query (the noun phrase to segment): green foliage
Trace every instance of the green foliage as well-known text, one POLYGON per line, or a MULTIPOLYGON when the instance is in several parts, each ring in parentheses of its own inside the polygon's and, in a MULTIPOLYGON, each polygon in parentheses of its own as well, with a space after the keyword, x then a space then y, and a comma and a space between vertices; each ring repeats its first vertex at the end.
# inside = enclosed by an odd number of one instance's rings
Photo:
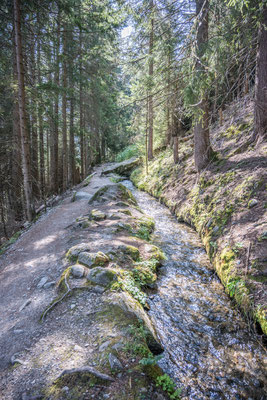
POLYGON ((157 364, 158 361, 164 357, 161 355, 154 356, 154 355, 150 353, 147 357, 143 358, 139 361, 140 364, 144 366, 149 366, 157 364))
POLYGON ((129 272, 124 272, 124 278, 122 283, 123 289, 130 293, 140 304, 144 306, 146 303, 147 297, 145 293, 143 293, 137 285, 137 283, 133 277, 129 272))
POLYGON ((135 156, 140 156, 140 148, 138 145, 134 144, 132 144, 123 149, 122 151, 117 154, 116 159, 117 162, 121 162, 125 160, 129 159, 135 156))
POLYGON ((176 389, 175 383, 174 382, 170 377, 169 375, 165 374, 156 378, 156 386, 158 386, 162 388, 169 396, 170 399, 173 400, 179 400, 182 390, 180 389, 176 389))

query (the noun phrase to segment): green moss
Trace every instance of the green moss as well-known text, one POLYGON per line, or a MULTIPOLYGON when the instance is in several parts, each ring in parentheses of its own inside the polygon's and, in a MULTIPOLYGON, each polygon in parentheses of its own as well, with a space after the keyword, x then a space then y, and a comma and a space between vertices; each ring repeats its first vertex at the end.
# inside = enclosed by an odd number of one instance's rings
POLYGON ((104 186, 98 190, 97 191, 91 198, 88 203, 91 204, 95 201, 98 200, 107 192, 111 185, 107 185, 105 186, 104 186))
POLYGON ((131 258, 135 261, 137 261, 139 259, 140 255, 138 248, 135 247, 130 245, 121 245, 120 247, 119 245, 119 250, 126 254, 130 255, 131 258))
POLYGON ((120 209, 116 212, 125 214, 131 216, 132 216, 132 214, 130 210, 126 209, 120 209))
POLYGON ((82 187, 88 186, 92 179, 94 175, 94 174, 95 173, 91 174, 85 178, 82 185, 84 186, 82 187))
POLYGON ((130 201, 132 204, 137 205, 137 202, 130 190, 125 187, 124 185, 120 184, 118 184, 119 189, 120 191, 120 195, 123 201, 130 201))
POLYGON ((264 334, 267 335, 267 311, 266 307, 262 306, 258 306, 255 313, 255 317, 256 319, 259 323, 264 334))

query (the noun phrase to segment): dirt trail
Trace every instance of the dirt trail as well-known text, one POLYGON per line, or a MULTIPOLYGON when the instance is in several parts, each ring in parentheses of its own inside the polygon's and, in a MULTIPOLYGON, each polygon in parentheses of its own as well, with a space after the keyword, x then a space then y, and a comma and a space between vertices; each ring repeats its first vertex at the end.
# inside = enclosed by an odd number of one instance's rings
MULTIPOLYGON (((161 400, 167 399, 151 378, 139 364, 140 358, 151 351, 162 352, 161 346, 157 343, 152 325, 140 303, 125 290, 120 290, 124 274, 129 274, 137 260, 144 261, 141 268, 147 269, 147 262, 160 266, 161 251, 143 239, 133 236, 144 224, 150 232, 151 220, 141 212, 131 194, 124 186, 112 183, 109 178, 101 175, 106 165, 97 168, 88 186, 80 185, 77 189, 75 201, 69 196, 42 217, 10 247, 0 259, 0 292, 1 300, 0 317, 1 325, 0 348, 0 398, 4 400, 64 400, 113 399, 128 400, 139 399, 145 393, 146 399, 161 400), (58 295, 59 290, 55 285, 64 271, 68 275, 69 294, 47 314, 44 322, 40 324, 40 317, 58 295), (57 379, 63 371, 84 368, 95 371, 84 376, 81 371, 57 379), (66 252, 74 246, 83 244, 83 250, 79 250, 77 256, 66 257, 66 252), (100 189, 107 185, 106 191, 100 191, 94 198, 93 204, 88 204, 88 200, 100 189), (82 276, 76 276, 71 268, 76 263, 75 268, 83 271, 82 276), (104 372, 109 379, 98 377, 104 372), (141 353, 134 353, 133 349, 142 349, 141 353), (116 287, 109 291, 113 283, 116 287), (142 334, 137 334, 139 327, 142 334)), ((140 292, 136 287, 130 286, 129 290, 140 292)), ((66 291, 63 284, 60 290, 66 291)))
POLYGON ((26 232, 16 242, 0 259, 0 296, 1 300, 0 309, 1 332, 0 343, 0 366, 1 370, 9 365, 12 355, 26 348, 31 347, 33 342, 42 335, 43 328, 38 321, 41 313, 54 295, 54 288, 48 289, 38 289, 37 287, 42 277, 48 276, 50 282, 57 280, 63 268, 62 260, 68 246, 69 233, 66 229, 73 221, 88 209, 88 199, 92 195, 97 191, 99 187, 111 183, 108 178, 101 176, 102 167, 95 169, 95 173, 89 185, 79 189, 84 193, 89 194, 87 198, 82 198, 75 202, 71 201, 72 195, 66 198, 57 206, 50 211, 39 220, 26 232), (21 311, 18 311, 28 299, 32 302, 21 311))

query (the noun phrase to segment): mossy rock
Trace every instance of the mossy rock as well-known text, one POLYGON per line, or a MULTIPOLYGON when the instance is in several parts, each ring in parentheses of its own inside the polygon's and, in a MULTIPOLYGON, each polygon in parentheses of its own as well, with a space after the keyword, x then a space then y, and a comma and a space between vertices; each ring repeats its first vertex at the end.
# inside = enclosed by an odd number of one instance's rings
POLYGON ((90 212, 89 219, 91 220, 100 221, 106 219, 106 215, 105 213, 100 211, 101 210, 94 209, 90 212))
POLYGON ((255 317, 258 322, 259 323, 264 334, 267 335, 267 308, 263 306, 259 306, 256 310, 255 313, 255 317))
POLYGON ((166 260, 166 257, 163 251, 158 247, 154 245, 151 245, 149 251, 148 250, 149 259, 154 259, 158 261, 159 263, 159 265, 164 261, 166 260))
POLYGON ((92 269, 91 269, 88 274, 87 276, 87 280, 94 284, 106 287, 110 286, 110 285, 118 280, 116 272, 109 268, 96 267, 92 269))
POLYGON ((130 245, 120 245, 118 249, 122 252, 128 255, 135 261, 137 261, 138 260, 140 256, 140 252, 139 252, 138 248, 135 247, 130 245))
POLYGON ((140 162, 138 158, 135 157, 124 161, 120 163, 118 163, 106 169, 102 172, 103 175, 107 175, 113 173, 120 175, 124 175, 128 177, 130 176, 131 172, 139 163, 140 162))
POLYGON ((77 226, 82 228, 84 229, 89 227, 90 226, 90 222, 87 217, 80 217, 76 219, 76 224, 77 226))
POLYGON ((87 243, 80 243, 70 248, 67 253, 66 256, 70 261, 77 261, 78 257, 81 252, 86 252, 90 251, 90 245, 87 243))
POLYGON ((123 202, 127 202, 134 205, 138 205, 133 195, 132 194, 124 185, 120 184, 110 184, 112 185, 107 185, 99 189, 92 197, 89 201, 89 204, 92 204, 93 202, 103 200, 103 201, 114 200, 122 200, 123 202))
POLYGON ((80 252, 78 256, 78 261, 79 263, 88 267, 91 268, 95 266, 102 266, 106 263, 109 262, 109 258, 105 253, 101 252, 96 253, 84 252, 80 252))
POLYGON ((105 186, 104 186, 96 191, 96 192, 91 198, 88 202, 90 204, 91 204, 95 201, 99 200, 110 188, 114 186, 115 185, 107 185, 105 186))
POLYGON ((117 183, 118 183, 126 179, 128 179, 124 176, 122 176, 115 174, 110 174, 107 176, 112 182, 117 183))
POLYGON ((119 191, 120 197, 123 201, 127 201, 134 205, 137 205, 137 202, 135 198, 129 189, 128 189, 122 184, 118 184, 119 191))
POLYGON ((121 213, 122 213, 126 215, 132 216, 132 214, 130 210, 126 209, 120 209, 116 212, 121 213))
POLYGON ((85 178, 83 182, 82 181, 82 186, 84 187, 88 186, 91 181, 93 176, 94 176, 94 172, 93 174, 91 174, 85 178))

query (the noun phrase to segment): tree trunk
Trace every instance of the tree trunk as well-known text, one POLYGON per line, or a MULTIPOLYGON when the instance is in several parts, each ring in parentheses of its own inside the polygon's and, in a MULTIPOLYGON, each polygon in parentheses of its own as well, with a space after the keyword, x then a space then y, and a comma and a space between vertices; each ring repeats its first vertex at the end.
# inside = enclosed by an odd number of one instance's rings
POLYGON ((83 66, 82 59, 83 55, 82 48, 82 32, 80 28, 79 35, 79 63, 80 83, 79 91, 80 101, 80 147, 81 167, 81 178, 83 181, 84 177, 84 121, 83 96, 83 91, 82 78, 83 70, 82 72, 83 66))
MULTIPOLYGON (((206 167, 211 158, 212 152, 209 135, 209 115, 210 111, 207 97, 205 94, 199 105, 199 116, 194 129, 194 157, 196 170, 199 172, 206 167)), ((203 79, 206 73, 201 62, 202 57, 204 54, 208 39, 208 14, 209 4, 208 0, 196 0, 196 10, 197 18, 199 19, 197 35, 197 55, 196 68, 198 79, 203 79)))
POLYGON ((261 141, 267 139, 267 4, 265 4, 264 9, 262 15, 262 19, 261 24, 259 29, 258 40, 257 65, 256 73, 255 92, 254 119, 255 129, 254 133, 254 137, 257 141, 261 141))
POLYGON ((12 157, 12 207, 14 211, 15 220, 19 221, 23 219, 23 200, 22 196, 21 183, 23 178, 22 174, 21 165, 21 137, 19 117, 18 92, 17 87, 18 77, 17 72, 16 57, 15 38, 13 37, 14 52, 13 55, 13 78, 14 82, 13 115, 13 136, 12 157))
POLYGON ((67 58, 67 34, 66 29, 67 31, 67 26, 65 23, 64 27, 63 40, 63 86, 62 109, 62 117, 63 121, 62 132, 63 145, 62 158, 63 175, 62 180, 63 186, 63 190, 64 192, 67 188, 68 180, 68 171, 67 138, 67 101, 66 97, 67 83, 67 64, 66 66, 67 58))
POLYGON ((54 48, 54 58, 55 68, 54 83, 56 88, 54 109, 54 113, 53 128, 51 140, 51 152, 50 150, 51 158, 50 156, 51 168, 50 172, 51 174, 51 189, 52 193, 57 193, 59 188, 58 173, 58 166, 59 168, 58 159, 58 133, 59 117, 58 112, 59 114, 59 96, 58 92, 57 87, 59 87, 59 58, 60 36, 60 14, 58 11, 57 37, 56 42, 54 48))
MULTIPOLYGON (((40 188, 42 200, 45 202, 46 193, 45 186, 45 170, 44 147, 44 140, 43 123, 42 100, 41 91, 39 91, 38 96, 38 117, 39 139, 39 155, 40 155, 39 159, 40 181, 40 188)), ((37 67, 38 81, 39 87, 42 83, 41 72, 41 42, 40 44, 41 31, 39 18, 39 14, 37 18, 38 20, 39 30, 38 34, 37 51, 37 67)))
POLYGON ((153 71, 154 67, 153 58, 154 33, 154 20, 153 16, 154 10, 153 11, 154 5, 154 4, 153 0, 150 1, 151 24, 150 30, 149 47, 149 74, 150 84, 148 102, 148 122, 149 126, 148 143, 148 160, 152 160, 154 155, 153 154, 153 125, 154 121, 153 108, 153 98, 152 93, 151 93, 153 89, 152 85, 153 79, 153 71))
POLYGON ((177 111, 174 110, 173 117, 173 126, 172 130, 173 142, 173 154, 174 164, 177 164, 179 160, 179 138, 178 140, 179 133, 181 129, 181 124, 178 118, 177 111))
POLYGON ((14 0, 14 18, 15 38, 16 54, 16 58, 18 81, 18 93, 19 115, 20 122, 21 142, 21 148, 22 164, 24 185, 24 189, 26 204, 26 209, 27 219, 31 222, 35 214, 34 209, 32 193, 31 168, 30 163, 30 156, 29 135, 27 131, 26 116, 26 103, 25 94, 24 71, 22 52, 21 23, 20 25, 20 0, 14 0))
POLYGON ((34 198, 38 198, 40 193, 39 192, 39 182, 38 159, 38 146, 37 123, 37 110, 36 105, 37 101, 36 78, 36 71, 35 52, 35 48, 34 37, 32 34, 31 41, 31 46, 30 69, 32 86, 31 107, 31 165, 33 185, 33 194, 34 198))

